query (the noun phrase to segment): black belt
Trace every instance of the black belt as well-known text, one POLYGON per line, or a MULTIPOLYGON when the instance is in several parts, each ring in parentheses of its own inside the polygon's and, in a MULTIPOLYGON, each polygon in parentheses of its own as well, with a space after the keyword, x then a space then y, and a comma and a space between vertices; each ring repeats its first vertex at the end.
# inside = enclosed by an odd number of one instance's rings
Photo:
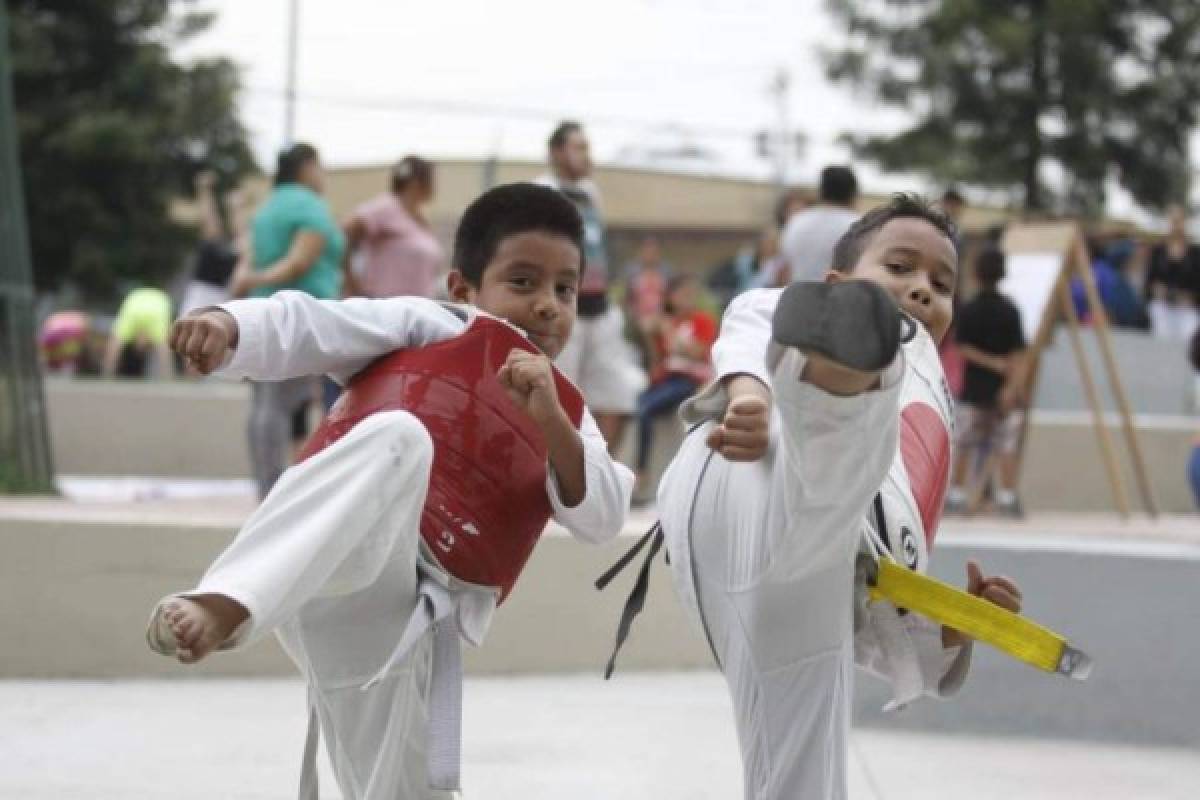
MULTIPOLYGON (((609 679, 614 671, 617 656, 627 638, 634 619, 644 608, 652 562, 662 547, 664 539, 661 523, 656 521, 652 527, 607 571, 595 581, 595 587, 599 590, 605 589, 612 580, 629 565, 642 549, 649 543, 650 547, 637 578, 623 609, 620 617, 615 645, 605 670, 605 679, 609 679)), ((666 558, 669 565, 669 553, 666 558)))

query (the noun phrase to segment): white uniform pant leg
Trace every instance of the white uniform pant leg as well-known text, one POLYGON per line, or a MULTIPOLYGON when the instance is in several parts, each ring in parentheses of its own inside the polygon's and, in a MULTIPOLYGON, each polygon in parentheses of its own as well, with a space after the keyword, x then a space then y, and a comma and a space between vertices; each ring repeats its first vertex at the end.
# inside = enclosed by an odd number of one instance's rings
MULTIPOLYGON (((861 517, 882 482, 896 448, 899 383, 852 398, 836 398, 796 379, 800 360, 790 356, 773 387, 776 403, 771 452, 757 464, 733 464, 715 455, 706 470, 674 467, 659 497, 678 581, 692 580, 700 617, 731 690, 742 753, 747 800, 844 798, 853 668, 852 623, 853 568, 861 517), (680 549, 691 558, 680 564, 680 549)), ((693 465, 704 461, 706 426, 690 435, 678 457, 693 465)))
POLYGON ((432 800, 440 795, 429 789, 426 761, 427 705, 431 652, 428 636, 371 689, 360 689, 388 660, 416 606, 420 516, 427 488, 433 446, 422 424, 407 412, 382 412, 365 419, 332 446, 287 471, 267 499, 201 582, 198 592, 215 591, 235 597, 252 612, 246 641, 277 627, 282 643, 305 676, 343 800, 432 800))
POLYGON ((416 528, 427 491, 433 444, 420 421, 403 411, 377 413, 363 420, 337 442, 285 472, 271 493, 249 518, 228 548, 219 556, 191 594, 220 593, 239 601, 250 613, 250 618, 236 636, 238 645, 256 639, 294 617, 301 606, 318 595, 345 595, 364 589, 376 581, 393 554, 411 563, 415 582, 416 528))
POLYGON ((450 795, 430 788, 427 764, 431 638, 427 635, 413 647, 406 659, 386 677, 364 691, 358 685, 310 689, 310 697, 316 706, 319 723, 341 797, 345 800, 439 800, 450 795))

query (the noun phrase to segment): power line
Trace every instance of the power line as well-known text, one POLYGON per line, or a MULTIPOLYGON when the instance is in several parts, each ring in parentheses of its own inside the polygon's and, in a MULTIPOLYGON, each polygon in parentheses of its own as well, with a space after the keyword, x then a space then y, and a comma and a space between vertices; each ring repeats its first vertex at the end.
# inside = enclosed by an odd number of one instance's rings
MULTIPOLYGON (((352 109, 394 112, 420 112, 493 119, 499 117, 507 119, 549 122, 572 117, 571 113, 561 110, 413 97, 369 98, 342 96, 301 91, 294 96, 301 101, 328 106, 352 109)), ((756 130, 722 126, 693 126, 674 120, 656 120, 618 115, 588 114, 584 117, 589 124, 660 129, 676 129, 683 133, 710 138, 736 139, 748 143, 753 141, 756 130)), ((260 86, 246 88, 249 93, 288 98, 288 90, 260 86)))

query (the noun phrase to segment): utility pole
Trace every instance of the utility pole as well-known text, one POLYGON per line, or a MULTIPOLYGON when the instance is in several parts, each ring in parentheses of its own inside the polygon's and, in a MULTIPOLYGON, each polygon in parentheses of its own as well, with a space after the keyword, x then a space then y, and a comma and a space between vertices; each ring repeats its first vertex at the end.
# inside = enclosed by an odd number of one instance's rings
POLYGON ((53 490, 53 471, 41 375, 35 344, 34 297, 12 88, 7 4, 0 5, 0 492, 47 492, 53 490))
POLYGON ((789 99, 790 75, 786 69, 780 68, 773 77, 769 86, 769 92, 776 106, 777 122, 778 126, 774 143, 773 152, 775 163, 775 182, 780 195, 787 189, 790 169, 792 143, 791 139, 789 99))
POLYGON ((299 0, 289 0, 289 15, 288 26, 285 104, 284 139, 284 146, 289 147, 294 143, 295 121, 296 72, 297 60, 299 17, 299 0))

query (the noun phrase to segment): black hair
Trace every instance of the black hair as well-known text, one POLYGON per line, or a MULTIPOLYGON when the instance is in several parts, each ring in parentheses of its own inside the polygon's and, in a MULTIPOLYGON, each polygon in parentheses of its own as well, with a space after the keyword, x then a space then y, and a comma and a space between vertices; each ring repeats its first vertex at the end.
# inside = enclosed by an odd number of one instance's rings
POLYGON ((698 285, 699 281, 696 276, 685 273, 679 275, 673 276, 667 283, 664 294, 663 310, 667 313, 675 313, 676 310, 671 301, 671 296, 679 289, 688 285, 698 285))
POLYGON ((821 172, 819 182, 819 196, 822 201, 838 205, 851 206, 855 201, 858 194, 858 184, 855 174, 850 168, 843 166, 827 166, 821 172))
POLYGON ((482 194, 468 206, 459 223, 454 242, 453 266, 461 273, 468 284, 477 288, 481 285, 483 273, 493 258, 502 240, 510 236, 532 231, 561 236, 569 240, 580 253, 581 269, 584 263, 583 222, 574 205, 559 190, 530 183, 511 183, 497 186, 482 194))
POLYGON ((411 182, 428 188, 432 186, 434 178, 434 167, 430 161, 414 155, 408 155, 398 161, 391 169, 391 188, 393 192, 403 192, 411 182))
POLYGON ((297 182, 301 171, 306 164, 318 159, 318 152, 313 146, 306 143, 296 143, 281 152, 277 158, 277 164, 274 182, 275 186, 297 182))
POLYGON ((976 257, 974 267, 975 277, 982 286, 989 288, 993 288, 1003 280, 1006 274, 1006 257, 1003 251, 995 247, 985 247, 976 257))
POLYGON ((965 205, 965 198, 955 187, 949 187, 944 192, 941 199, 942 205, 951 204, 965 205))
POLYGON ((548 147, 552 150, 557 150, 562 148, 566 143, 571 134, 576 133, 582 134, 583 130, 581 123, 571 120, 566 120, 559 123, 554 130, 548 140, 548 147))
POLYGON ((925 220, 951 241, 957 259, 959 255, 957 240, 957 227, 941 209, 934 206, 921 196, 907 193, 898 193, 885 205, 874 208, 854 222, 836 244, 832 256, 831 269, 845 273, 852 272, 873 236, 891 220, 901 218, 913 218, 925 220))

